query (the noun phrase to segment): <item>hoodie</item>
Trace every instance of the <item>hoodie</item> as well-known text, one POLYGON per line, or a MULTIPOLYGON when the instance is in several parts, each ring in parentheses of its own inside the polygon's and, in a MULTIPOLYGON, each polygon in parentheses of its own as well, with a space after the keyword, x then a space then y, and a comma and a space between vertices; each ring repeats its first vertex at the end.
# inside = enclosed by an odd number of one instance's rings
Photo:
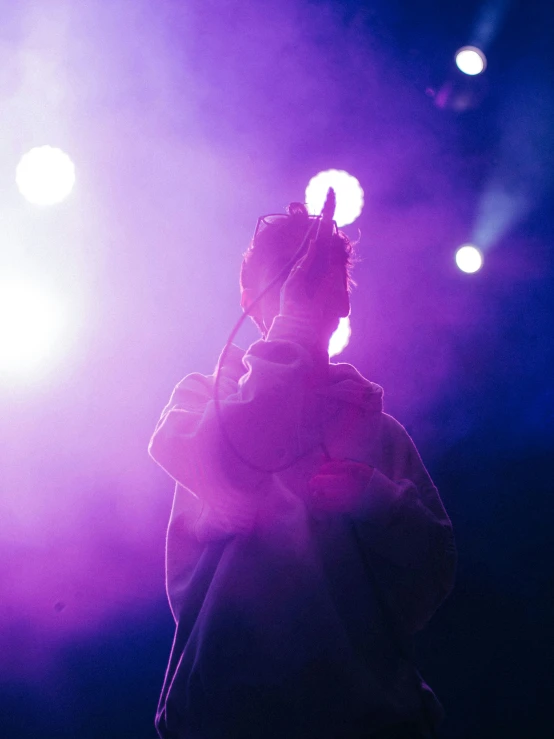
POLYGON ((188 375, 175 389, 150 442, 149 453, 176 482, 166 547, 167 590, 176 630, 155 724, 163 739, 357 739, 395 724, 437 725, 443 710, 430 688, 421 679, 410 657, 412 635, 424 626, 452 588, 456 558, 451 523, 413 443, 403 427, 382 409, 383 390, 347 364, 331 364, 314 349, 309 328, 301 320, 278 316, 265 340, 257 341, 245 352, 231 345, 219 379, 220 414, 213 400, 214 376, 188 375), (374 467, 372 477, 352 510, 338 514, 318 510, 308 492, 308 481, 327 458, 355 460, 374 467))

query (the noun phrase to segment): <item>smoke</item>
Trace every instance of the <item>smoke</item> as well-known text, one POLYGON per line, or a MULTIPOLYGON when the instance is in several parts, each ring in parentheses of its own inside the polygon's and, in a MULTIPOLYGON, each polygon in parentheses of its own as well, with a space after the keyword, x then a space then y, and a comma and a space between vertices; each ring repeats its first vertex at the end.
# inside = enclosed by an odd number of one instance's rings
POLYGON ((101 630, 114 614, 146 608, 163 596, 163 542, 173 485, 146 458, 147 441, 174 384, 189 371, 211 372, 238 312, 238 267, 259 213, 280 211, 289 200, 302 200, 305 184, 319 169, 350 169, 363 184, 367 208, 358 224, 362 231, 353 318, 353 339, 347 354, 370 378, 384 384, 389 407, 407 422, 444 394, 457 361, 455 332, 476 325, 476 309, 451 274, 450 254, 464 238, 472 202, 463 161, 457 156, 448 122, 424 95, 404 78, 394 50, 373 32, 370 20, 360 12, 347 19, 329 4, 290 0, 261 3, 97 0, 89 3, 21 4, 21 14, 5 30, 4 47, 17 50, 6 111, 6 135, 0 162, 7 172, 26 146, 37 143, 62 144, 76 162, 77 184, 73 197, 58 210, 36 212, 9 200, 5 233, 13 234, 12 255, 24 252, 36 271, 53 275, 79 315, 79 331, 54 372, 2 394, 1 496, 5 512, 0 521, 0 556, 5 564, 0 585, 3 663, 9 671, 41 669, 60 644, 101 630), (36 113, 52 89, 44 119, 36 113))

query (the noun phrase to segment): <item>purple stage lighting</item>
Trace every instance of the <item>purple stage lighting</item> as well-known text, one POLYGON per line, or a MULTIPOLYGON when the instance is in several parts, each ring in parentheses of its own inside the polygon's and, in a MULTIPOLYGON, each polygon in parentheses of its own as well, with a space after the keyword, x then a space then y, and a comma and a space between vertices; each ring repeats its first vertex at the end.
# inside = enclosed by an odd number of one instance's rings
POLYGON ((329 188, 333 188, 336 194, 336 202, 335 219, 339 227, 353 223, 361 214, 364 203, 364 192, 358 180, 344 170, 331 169, 317 174, 308 183, 305 194, 306 203, 310 214, 320 214, 329 188))
POLYGON ((27 371, 42 365, 45 358, 52 350, 62 333, 64 325, 63 313, 59 304, 44 288, 18 277, 3 278, 0 284, 0 375, 5 373, 14 374, 27 371))
POLYGON ((16 183, 19 190, 25 199, 34 204, 42 206, 52 205, 61 202, 70 194, 75 182, 75 167, 69 156, 58 148, 47 146, 41 146, 32 149, 23 155, 16 169, 16 183))
POLYGON ((482 267, 483 259, 481 252, 478 248, 470 244, 466 244, 458 249, 455 257, 456 263, 460 270, 467 273, 475 273, 482 267))
POLYGON ((472 76, 478 75, 485 70, 487 63, 485 55, 481 50, 474 46, 466 46, 461 48, 456 52, 455 59, 456 65, 464 74, 472 76))

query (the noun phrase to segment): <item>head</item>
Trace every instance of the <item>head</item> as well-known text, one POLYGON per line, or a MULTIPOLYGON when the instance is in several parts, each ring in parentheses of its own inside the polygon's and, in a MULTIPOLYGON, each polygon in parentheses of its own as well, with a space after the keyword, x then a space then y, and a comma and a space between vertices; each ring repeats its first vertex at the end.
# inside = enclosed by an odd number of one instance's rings
MULTIPOLYGON (((291 261, 304 239, 306 247, 297 259, 305 253, 310 239, 315 238, 318 221, 310 217, 304 203, 291 203, 287 208, 287 213, 280 216, 272 216, 266 220, 260 219, 256 233, 243 257, 240 275, 241 303, 243 310, 249 309, 256 298, 275 278, 288 265, 278 281, 259 302, 254 305, 250 314, 264 337, 280 309, 280 290, 295 263, 291 261), (305 241, 306 235, 311 228, 310 236, 305 241)), ((333 234, 331 247, 334 257, 339 261, 339 268, 344 271, 344 292, 340 314, 346 314, 345 305, 349 308, 349 293, 354 283, 351 277, 354 248, 347 236, 339 231, 333 234)))

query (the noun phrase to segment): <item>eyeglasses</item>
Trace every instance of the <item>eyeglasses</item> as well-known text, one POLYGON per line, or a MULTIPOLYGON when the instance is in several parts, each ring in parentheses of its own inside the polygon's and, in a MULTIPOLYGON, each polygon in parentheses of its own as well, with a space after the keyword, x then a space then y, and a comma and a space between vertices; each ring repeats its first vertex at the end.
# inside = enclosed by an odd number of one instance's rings
MULTIPOLYGON (((306 232, 305 238, 314 231, 317 231, 317 227, 321 219, 321 215, 310 215, 305 219, 295 215, 281 214, 269 214, 259 217, 256 226, 253 238, 253 242, 263 232, 265 228, 275 225, 284 225, 289 222, 292 217, 298 224, 302 224, 306 220, 308 221, 310 225, 306 232)), ((333 235, 338 233, 337 221, 333 221, 333 235)))

